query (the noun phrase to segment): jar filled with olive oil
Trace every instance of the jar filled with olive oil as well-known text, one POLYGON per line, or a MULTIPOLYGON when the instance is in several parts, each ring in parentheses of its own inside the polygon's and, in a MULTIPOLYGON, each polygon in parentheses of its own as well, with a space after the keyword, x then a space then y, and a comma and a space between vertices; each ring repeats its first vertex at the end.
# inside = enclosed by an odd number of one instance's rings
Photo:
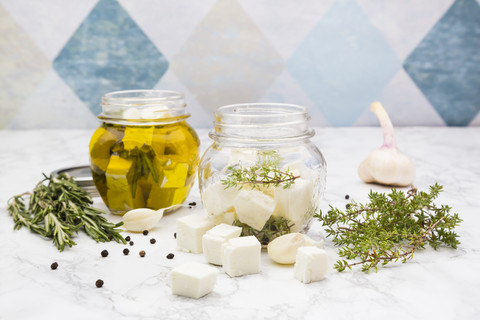
POLYGON ((157 90, 132 90, 112 92, 102 96, 102 112, 98 117, 102 123, 92 136, 89 147, 92 176, 99 194, 112 213, 123 214, 132 208, 146 208, 159 209, 184 202, 194 181, 199 159, 199 139, 194 130, 186 121, 189 116, 186 107, 183 94, 178 92, 157 90))

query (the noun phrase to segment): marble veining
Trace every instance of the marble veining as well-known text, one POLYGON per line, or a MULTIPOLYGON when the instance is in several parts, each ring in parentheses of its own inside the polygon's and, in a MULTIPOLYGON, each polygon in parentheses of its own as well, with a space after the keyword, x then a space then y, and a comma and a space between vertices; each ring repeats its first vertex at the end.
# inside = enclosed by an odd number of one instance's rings
MULTIPOLYGON (((436 252, 429 248, 420 252, 408 263, 388 266, 376 273, 364 274, 358 270, 339 273, 332 268, 324 281, 304 285, 293 278, 293 268, 276 265, 263 253, 261 274, 232 278, 221 272, 213 292, 206 297, 196 300, 171 295, 170 278, 171 269, 187 261, 205 262, 204 256, 177 251, 173 232, 176 218, 192 213, 202 213, 201 204, 192 209, 184 208, 163 218, 150 235, 130 234, 135 245, 126 246, 115 243, 98 244, 82 233, 75 238, 78 245, 59 253, 50 241, 44 240, 26 230, 14 231, 12 221, 6 210, 6 203, 10 197, 30 189, 41 179, 41 172, 48 173, 58 168, 88 163, 88 143, 92 130, 32 131, 0 131, 0 141, 3 148, 0 158, 0 319, 197 319, 366 319, 476 319, 480 318, 480 277, 476 270, 480 262, 479 244, 480 172, 480 128, 431 128, 397 128, 397 141, 400 148, 414 160, 417 170, 416 186, 421 189, 437 181, 446 187, 437 202, 451 205, 464 221, 458 229, 462 243, 458 250, 442 248, 436 252), (95 281, 100 278, 106 282, 102 288, 95 288, 95 281), (56 271, 50 270, 50 264, 56 260, 60 265, 56 271), (105 248, 110 255, 103 259, 99 253, 105 248), (123 247, 131 249, 128 257, 122 254, 123 247), (138 256, 140 250, 147 251, 144 259, 138 256), (174 259, 168 261, 166 254, 175 253, 174 259), (149 238, 156 238, 156 243, 150 245, 149 238)), ((312 139, 322 151, 328 163, 327 189, 320 209, 327 210, 329 205, 345 206, 345 193, 357 201, 365 201, 369 190, 387 192, 389 188, 364 184, 356 174, 357 166, 370 151, 380 146, 382 136, 379 128, 317 128, 317 135, 312 139)), ((322 239, 325 235, 319 222, 314 221, 308 235, 315 239, 322 239)), ((331 264, 337 259, 336 250, 327 237, 325 245, 331 264)), ((203 151, 210 143, 206 130, 199 130, 203 151)), ((196 184, 187 200, 201 202, 196 184)), ((109 220, 118 221, 119 217, 109 215, 109 220)), ((105 207, 98 200, 96 206, 105 207)))

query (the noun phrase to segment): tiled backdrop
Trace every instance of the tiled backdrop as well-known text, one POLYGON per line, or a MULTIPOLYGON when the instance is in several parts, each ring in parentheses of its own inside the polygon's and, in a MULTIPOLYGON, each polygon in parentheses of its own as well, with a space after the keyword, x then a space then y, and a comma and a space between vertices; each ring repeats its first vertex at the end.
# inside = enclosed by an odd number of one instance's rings
POLYGON ((100 111, 99 100, 105 92, 125 89, 152 88, 184 91, 192 118, 188 121, 196 127, 211 127, 212 111, 217 107, 231 103, 265 101, 301 104, 309 106, 313 125, 347 126, 378 125, 368 105, 375 100, 382 101, 395 125, 460 126, 480 126, 480 6, 478 0, 261 0, 118 0, 90 0, 74 1, 52 0, 0 0, 0 128, 95 128, 98 124, 96 116, 100 111))

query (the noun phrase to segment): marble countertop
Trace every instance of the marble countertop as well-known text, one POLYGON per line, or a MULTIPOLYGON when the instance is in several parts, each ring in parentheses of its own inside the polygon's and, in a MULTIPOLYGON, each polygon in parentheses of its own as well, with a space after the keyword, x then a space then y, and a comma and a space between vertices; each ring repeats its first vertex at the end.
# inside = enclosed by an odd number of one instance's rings
MULTIPOLYGON (((480 128, 396 128, 398 146, 413 159, 417 170, 415 186, 423 190, 435 182, 444 185, 444 191, 435 203, 451 205, 464 221, 457 229, 461 243, 458 250, 444 248, 434 251, 431 247, 417 253, 413 259, 405 264, 391 265, 369 274, 357 270, 340 273, 331 268, 325 280, 305 285, 293 278, 293 268, 273 264, 266 253, 262 252, 262 269, 260 274, 233 278, 220 272, 214 291, 206 297, 197 300, 171 295, 169 276, 171 269, 187 261, 204 262, 204 256, 177 251, 173 235, 175 218, 203 210, 200 205, 193 209, 186 208, 165 217, 149 235, 129 234, 135 243, 127 257, 122 254, 125 245, 96 243, 81 232, 75 239, 78 245, 59 253, 50 241, 44 240, 25 229, 14 231, 12 220, 6 210, 6 203, 11 196, 30 190, 42 178, 41 172, 49 173, 55 169, 88 164, 88 142, 93 131, 84 130, 40 131, 0 131, 0 143, 2 150, 0 157, 0 319, 277 319, 438 319, 480 319, 480 250, 480 128), (100 278, 106 282, 102 288, 95 288, 95 281, 100 278), (59 263, 58 269, 54 271, 49 267, 54 260, 59 263), (99 253, 106 248, 110 255, 103 259, 99 253), (176 254, 173 260, 165 259, 169 252, 176 254), (147 251, 144 259, 138 256, 140 250, 147 251), (153 246, 148 240, 153 237, 157 240, 153 246)), ((369 190, 388 192, 388 188, 365 184, 357 177, 357 167, 370 151, 381 146, 382 135, 379 128, 318 128, 313 140, 325 156, 328 166, 327 186, 321 209, 326 210, 329 205, 344 206, 346 193, 359 202, 365 201, 369 190)), ((337 258, 336 249, 327 237, 324 245, 332 267, 337 258)), ((315 220, 308 234, 315 239, 322 239, 325 235, 319 222, 315 220)), ((206 130, 197 130, 202 140, 202 151, 210 144, 206 130)), ((198 188, 196 184, 187 200, 200 203, 198 188)), ((107 215, 110 220, 119 221, 117 216, 107 215)))

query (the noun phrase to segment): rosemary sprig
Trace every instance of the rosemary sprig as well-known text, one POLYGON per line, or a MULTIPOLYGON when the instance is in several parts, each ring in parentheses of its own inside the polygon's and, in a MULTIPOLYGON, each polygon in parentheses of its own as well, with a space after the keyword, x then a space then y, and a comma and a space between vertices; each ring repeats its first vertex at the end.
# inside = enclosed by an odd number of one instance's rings
POLYGON ((291 186, 299 176, 296 176, 288 170, 283 171, 278 168, 281 161, 280 155, 274 150, 271 151, 263 151, 260 155, 260 159, 253 166, 245 167, 237 165, 227 167, 228 176, 221 181, 225 188, 232 188, 242 189, 246 184, 252 189, 259 189, 270 186, 277 187, 281 185, 285 189, 291 186))
POLYGON ((342 259, 337 261, 333 268, 339 271, 343 271, 347 268, 352 269, 353 266, 361 265, 364 272, 374 269, 378 271, 379 264, 383 266, 391 262, 400 261, 404 263, 413 258, 414 253, 428 244, 435 249, 442 245, 456 249, 460 243, 454 229, 462 221, 457 214, 449 215, 451 207, 443 205, 437 207, 433 202, 444 188, 436 182, 428 193, 420 191, 413 187, 406 193, 394 189, 387 195, 370 191, 369 196, 370 203, 364 204, 357 203, 353 201, 347 205, 345 212, 331 206, 326 215, 321 212, 315 216, 326 226, 327 237, 333 237, 333 243, 339 247, 338 254, 342 259), (351 262, 346 260, 356 260, 351 262))
POLYGON ((154 181, 158 182, 160 176, 153 162, 155 157, 155 153, 151 146, 145 144, 141 147, 135 147, 131 150, 125 150, 123 147, 123 142, 113 147, 112 152, 116 152, 120 157, 125 159, 132 160, 133 164, 133 174, 131 178, 131 193, 133 198, 135 198, 136 194, 137 185, 140 178, 143 177, 147 178, 150 173, 154 181))
POLYGON ((38 183, 32 193, 26 193, 12 197, 9 202, 7 208, 15 223, 13 228, 17 230, 24 226, 44 237, 51 238, 59 251, 63 251, 66 245, 70 247, 77 244, 73 241, 73 235, 83 228, 96 242, 106 242, 112 240, 118 242, 127 243, 120 234, 121 230, 116 228, 121 226, 123 222, 115 224, 108 222, 102 215, 104 211, 91 207, 93 202, 89 194, 76 183, 73 178, 62 175, 55 177, 44 175, 44 179, 38 183), (31 196, 27 207, 25 203, 25 196, 31 196))

